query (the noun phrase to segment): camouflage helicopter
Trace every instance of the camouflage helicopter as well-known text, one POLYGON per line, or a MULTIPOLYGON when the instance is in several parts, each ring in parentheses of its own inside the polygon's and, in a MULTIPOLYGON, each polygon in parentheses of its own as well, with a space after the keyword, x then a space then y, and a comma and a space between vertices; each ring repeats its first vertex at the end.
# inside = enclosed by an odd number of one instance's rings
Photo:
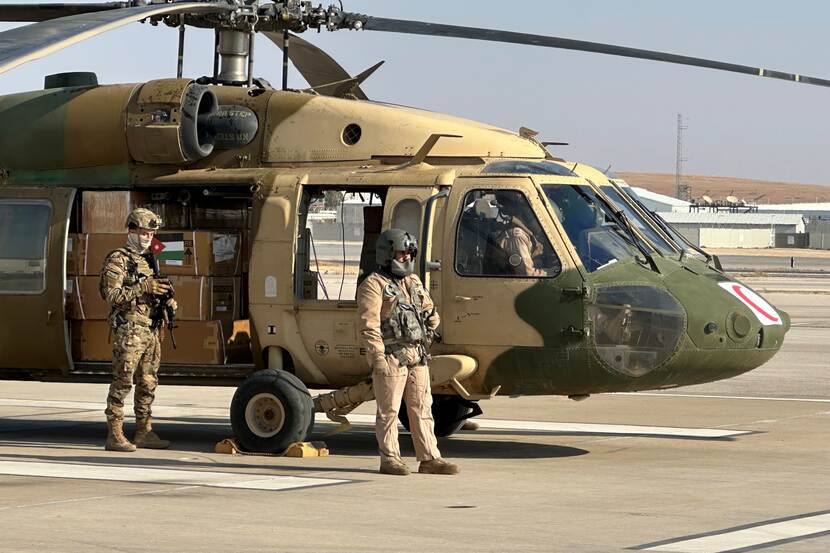
MULTIPOLYGON (((0 313, 0 378, 93 383, 108 378, 110 364, 75 351, 80 337, 68 303, 72 236, 86 236, 87 200, 95 194, 142 193, 156 206, 185 217, 167 226, 187 248, 182 232, 200 233, 216 224, 209 214, 229 208, 245 214, 233 224, 237 309, 236 318, 249 320, 248 358, 207 362, 180 352, 174 362, 165 354, 161 379, 176 383, 238 386, 229 413, 238 442, 251 451, 280 451, 310 434, 316 411, 346 425, 345 414, 373 397, 368 367, 356 334, 355 286, 375 265, 374 242, 382 228, 401 227, 420 237, 419 270, 442 315, 441 341, 432 345, 431 369, 437 434, 447 436, 481 411, 478 402, 495 395, 558 395, 581 399, 595 393, 669 388, 729 378, 760 366, 777 352, 790 325, 789 316, 722 271, 715 258, 696 250, 641 204, 626 185, 589 166, 555 157, 529 128, 516 133, 456 117, 370 101, 359 87, 375 68, 353 77, 326 53, 296 35, 310 29, 375 31, 505 42, 667 62, 827 86, 830 81, 685 56, 547 36, 383 18, 347 12, 341 6, 315 7, 308 1, 207 0, 78 4, 0 4, 0 21, 36 22, 0 33, 0 72, 133 22, 162 23, 180 30, 178 77, 135 84, 99 85, 93 73, 63 73, 46 77, 45 89, 0 97, 0 313), (214 74, 193 79, 181 75, 184 39, 187 26, 215 30, 214 74), (259 32, 283 49, 283 84, 279 90, 253 74, 253 44, 259 32), (520 224, 533 238, 533 266, 520 271, 518 261, 501 253, 492 236, 509 224, 520 224), (287 89, 289 59, 311 85, 307 90, 287 89), (337 390, 312 397, 308 389, 337 390)), ((85 260, 86 275, 95 275, 102 258, 85 260)), ((220 266, 219 254, 213 250, 205 264, 220 266)))

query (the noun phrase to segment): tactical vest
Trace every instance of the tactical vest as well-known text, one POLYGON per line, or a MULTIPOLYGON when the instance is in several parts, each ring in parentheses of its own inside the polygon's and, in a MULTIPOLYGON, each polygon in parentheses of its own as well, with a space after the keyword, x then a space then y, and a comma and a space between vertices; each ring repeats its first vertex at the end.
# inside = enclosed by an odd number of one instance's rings
MULTIPOLYGON (((136 313, 134 309, 121 309, 111 306, 108 322, 112 328, 116 328, 128 321, 134 322, 143 326, 150 326, 154 323, 152 317, 136 313)), ((118 248, 108 254, 105 258, 105 266, 110 257, 117 252, 122 254, 126 260, 127 271, 121 286, 134 286, 149 276, 138 270, 138 264, 133 258, 134 254, 126 248, 118 248)), ((106 300, 104 279, 101 278, 99 289, 101 297, 106 300)))
POLYGON ((428 336, 426 325, 427 314, 423 305, 423 289, 417 280, 413 280, 408 289, 411 302, 407 298, 400 286, 392 280, 386 280, 383 292, 384 296, 395 296, 397 300, 387 319, 381 321, 381 332, 386 352, 395 356, 402 364, 406 364, 407 360, 403 354, 403 349, 414 347, 420 349, 422 362, 426 360, 428 336))

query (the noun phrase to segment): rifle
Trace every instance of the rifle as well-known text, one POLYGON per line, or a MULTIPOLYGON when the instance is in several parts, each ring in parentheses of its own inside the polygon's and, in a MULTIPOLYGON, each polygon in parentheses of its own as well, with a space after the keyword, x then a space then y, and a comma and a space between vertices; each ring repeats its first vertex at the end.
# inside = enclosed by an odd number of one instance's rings
POLYGON ((168 305, 168 301, 175 297, 175 291, 168 277, 160 272, 159 264, 152 251, 149 250, 142 255, 150 266, 153 272, 153 278, 157 280, 163 281, 170 286, 170 290, 162 296, 157 296, 158 302, 154 307, 153 319, 154 327, 158 328, 163 325, 167 327, 171 340, 174 349, 178 348, 173 331, 175 318, 175 310, 172 306, 168 305))

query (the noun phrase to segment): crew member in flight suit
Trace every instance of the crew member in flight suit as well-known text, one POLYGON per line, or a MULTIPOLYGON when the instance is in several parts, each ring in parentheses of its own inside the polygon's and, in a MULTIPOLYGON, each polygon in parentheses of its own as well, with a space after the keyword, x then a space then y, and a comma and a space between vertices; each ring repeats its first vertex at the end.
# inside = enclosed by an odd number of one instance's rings
POLYGON ((430 474, 457 474, 459 470, 457 466, 442 459, 434 432, 434 421, 431 410, 432 400, 428 364, 428 349, 435 336, 440 320, 430 295, 414 272, 417 243, 409 233, 400 229, 388 229, 379 236, 376 245, 377 268, 358 286, 357 297, 361 340, 366 349, 368 361, 372 369, 372 378, 377 407, 375 430, 381 459, 380 473, 396 475, 408 475, 411 471, 401 457, 398 439, 398 412, 403 398, 406 405, 416 457, 420 461, 418 472, 430 474))
POLYGON ((496 199, 501 217, 505 220, 505 227, 496 233, 494 241, 500 250, 499 254, 506 259, 506 263, 501 263, 503 272, 509 275, 521 277, 542 277, 556 275, 558 271, 552 271, 536 267, 533 259, 543 253, 543 245, 536 238, 523 220, 525 206, 520 205, 517 191, 496 192, 496 199))

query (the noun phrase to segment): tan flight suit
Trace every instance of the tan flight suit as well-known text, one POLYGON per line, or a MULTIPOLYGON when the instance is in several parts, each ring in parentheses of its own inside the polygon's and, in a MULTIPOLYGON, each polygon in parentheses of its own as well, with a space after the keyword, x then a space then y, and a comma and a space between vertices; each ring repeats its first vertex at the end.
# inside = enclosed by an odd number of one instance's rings
POLYGON ((532 257, 541 254, 541 245, 534 241, 528 232, 520 226, 512 226, 499 233, 496 239, 496 243, 505 253, 507 257, 507 262, 512 275, 537 277, 542 276, 548 276, 548 272, 542 269, 536 269, 532 257))
POLYGON ((419 461, 428 461, 440 458, 434 427, 429 370, 420 348, 416 345, 400 345, 384 344, 382 321, 388 322, 399 300, 395 289, 400 291, 409 303, 413 303, 413 294, 418 296, 424 313, 428 315, 424 322, 428 332, 434 332, 440 321, 429 293, 415 274, 399 279, 391 279, 374 271, 358 287, 357 296, 361 340, 366 349, 367 360, 372 369, 373 386, 377 404, 376 423, 376 435, 382 462, 401 459, 398 438, 398 414, 402 397, 406 404, 416 456, 419 461))
POLYGON ((124 401, 131 389, 134 381, 136 386, 134 408, 136 419, 148 419, 151 415, 151 406, 157 386, 160 360, 160 349, 159 330, 151 328, 152 295, 143 291, 140 282, 154 273, 145 259, 129 245, 114 251, 106 258, 101 273, 100 292, 111 308, 109 323, 113 329, 113 380, 110 386, 105 413, 109 420, 123 420, 124 401))

